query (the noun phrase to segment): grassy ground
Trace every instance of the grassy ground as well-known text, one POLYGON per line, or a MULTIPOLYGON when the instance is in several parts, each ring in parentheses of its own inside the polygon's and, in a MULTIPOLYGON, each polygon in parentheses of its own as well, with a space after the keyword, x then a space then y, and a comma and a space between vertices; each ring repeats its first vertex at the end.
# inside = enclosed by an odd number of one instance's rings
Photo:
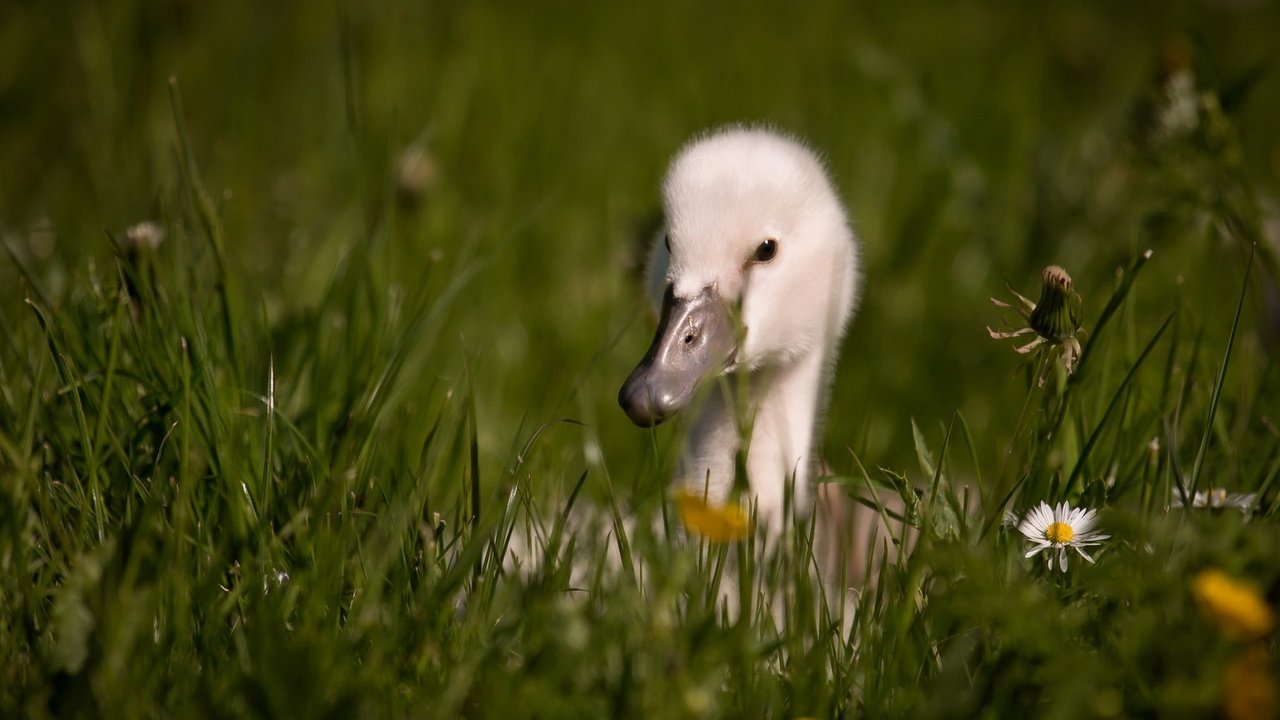
POLYGON ((0 7, 0 716, 828 717, 833 716, 1266 717, 1277 677, 1274 630, 1264 621, 1280 596, 1280 556, 1275 553, 1280 465, 1277 266, 1280 83, 1274 49, 1275 3, 1002 7, 989 3, 778 6, 767 4, 523 5, 372 3, 314 5, 63 2, 0 7), (602 572, 570 589, 569 566, 603 568, 613 527, 563 534, 555 521, 574 498, 616 517, 646 517, 663 503, 683 424, 635 430, 613 404, 617 388, 650 339, 638 271, 667 157, 695 131, 737 120, 764 121, 804 136, 822 150, 862 235, 867 287, 833 389, 824 448, 839 483, 905 496, 922 538, 914 555, 890 558, 846 638, 818 599, 804 526, 777 558, 674 543, 646 529, 626 534, 623 553, 646 573, 602 572), (1003 317, 987 298, 1038 294, 1041 267, 1064 265, 1083 299, 1084 355, 1073 377, 1053 368, 1043 388, 1009 342, 986 337, 1003 317), (1097 508, 1108 540, 1067 572, 1050 571, 1000 515, 1044 501, 1097 508), (523 577, 504 573, 500 557, 510 535, 540 522, 551 561, 523 577), (1258 493, 1248 511, 1166 509, 1177 488, 1258 493), (733 621, 718 621, 708 599, 752 572, 771 590, 733 621), (148 220, 165 235, 157 248, 139 246, 126 230, 148 220), (963 512, 962 486, 983 497, 982 510, 963 512), (1216 567, 1234 580, 1205 588, 1203 571, 1216 567), (418 149, 426 160, 405 176, 401 160, 418 149))

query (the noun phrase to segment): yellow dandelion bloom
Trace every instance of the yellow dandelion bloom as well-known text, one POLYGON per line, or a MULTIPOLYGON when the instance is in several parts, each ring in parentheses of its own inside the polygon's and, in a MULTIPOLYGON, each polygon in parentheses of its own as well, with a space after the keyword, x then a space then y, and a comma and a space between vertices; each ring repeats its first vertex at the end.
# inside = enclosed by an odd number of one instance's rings
POLYGON ((1211 568, 1200 572, 1192 582, 1192 592, 1203 613, 1217 621, 1227 636, 1236 639, 1258 638, 1269 634, 1274 626, 1274 616, 1271 608, 1254 588, 1229 576, 1219 569, 1211 568))
POLYGON ((724 543, 739 541, 745 538, 748 532, 748 521, 746 513, 739 505, 732 503, 724 505, 719 505, 709 502, 706 498, 687 489, 681 489, 675 493, 675 501, 685 527, 692 532, 702 536, 711 542, 724 543))
POLYGON ((1277 692, 1266 652, 1261 646, 1253 646, 1235 659, 1225 668, 1222 681, 1223 709, 1225 717, 1231 720, 1261 720, 1277 717, 1277 692))

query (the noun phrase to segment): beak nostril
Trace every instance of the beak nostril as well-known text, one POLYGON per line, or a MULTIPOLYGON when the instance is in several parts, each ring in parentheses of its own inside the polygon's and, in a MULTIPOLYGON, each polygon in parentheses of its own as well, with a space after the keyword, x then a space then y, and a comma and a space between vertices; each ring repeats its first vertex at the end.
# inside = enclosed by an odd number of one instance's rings
POLYGON ((675 415, 690 402, 704 378, 723 371, 725 354, 732 348, 734 339, 731 321, 726 307, 712 288, 707 288, 697 295, 689 298, 676 298, 669 286, 665 297, 659 325, 649 350, 627 379, 619 393, 619 403, 630 419, 639 426, 650 427, 666 420, 675 415))

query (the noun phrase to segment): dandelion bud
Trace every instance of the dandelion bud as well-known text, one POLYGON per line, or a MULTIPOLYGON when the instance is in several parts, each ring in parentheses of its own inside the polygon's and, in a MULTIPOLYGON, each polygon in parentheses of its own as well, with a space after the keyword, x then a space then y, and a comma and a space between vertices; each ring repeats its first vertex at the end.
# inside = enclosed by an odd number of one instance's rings
MULTIPOLYGON (((1047 344, 1051 352, 1058 354, 1068 375, 1073 372, 1076 359, 1081 355, 1081 346, 1076 336, 1080 333, 1081 298, 1073 289, 1072 280, 1063 268, 1055 265, 1046 267, 1042 273, 1042 291, 1039 303, 1034 302, 1009 288, 1021 305, 1014 305, 992 298, 992 303, 999 307, 1016 311, 1026 325, 1011 331, 997 331, 987 327, 988 334, 994 339, 1014 338, 1030 334, 1035 336, 1030 342, 1015 349, 1024 356, 1047 344)), ((1049 365, 1046 363, 1036 383, 1043 386, 1049 365)))
POLYGON ((1053 343, 1059 343, 1074 336, 1079 327, 1079 296, 1072 290, 1072 280, 1062 267, 1054 265, 1045 268, 1042 274, 1043 283, 1040 299, 1029 318, 1029 324, 1040 336, 1053 343))

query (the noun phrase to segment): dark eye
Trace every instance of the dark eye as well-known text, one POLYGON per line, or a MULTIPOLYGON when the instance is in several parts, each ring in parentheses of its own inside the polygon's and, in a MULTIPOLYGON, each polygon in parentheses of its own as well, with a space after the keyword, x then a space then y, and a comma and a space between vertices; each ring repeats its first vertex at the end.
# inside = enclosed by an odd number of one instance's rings
POLYGON ((754 261, 762 263, 768 262, 774 258, 777 252, 777 241, 771 238, 762 242, 756 250, 754 256, 754 261))
POLYGON ((666 251, 669 253, 671 252, 671 243, 669 234, 664 236, 664 243, 666 251))

